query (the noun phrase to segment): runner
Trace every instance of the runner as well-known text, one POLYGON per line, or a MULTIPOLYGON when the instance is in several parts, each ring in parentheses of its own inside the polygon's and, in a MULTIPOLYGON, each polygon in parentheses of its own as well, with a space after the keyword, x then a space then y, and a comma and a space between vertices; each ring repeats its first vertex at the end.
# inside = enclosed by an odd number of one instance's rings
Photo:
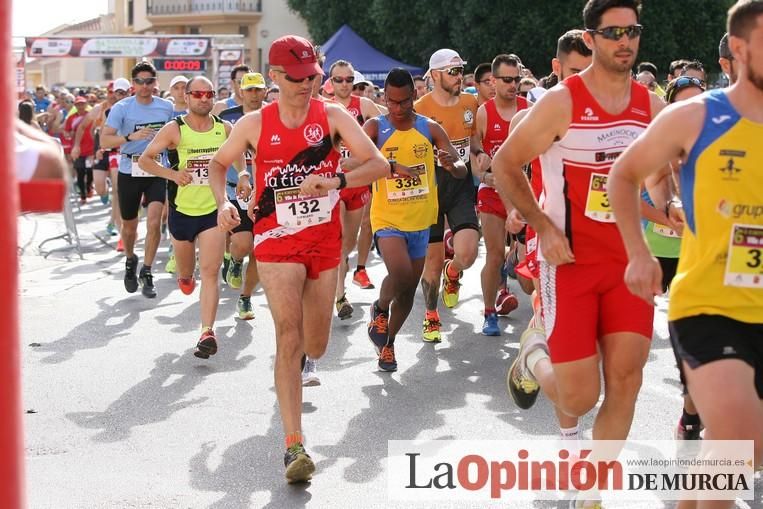
POLYGON ((663 107, 661 99, 633 81, 630 74, 638 49, 641 30, 639 0, 588 0, 583 12, 586 45, 593 49, 593 65, 546 93, 513 131, 492 162, 499 188, 539 235, 544 329, 529 328, 521 337, 520 350, 509 372, 511 395, 521 408, 529 408, 537 398, 538 384, 561 411, 572 417, 580 417, 595 407, 600 398, 600 355, 606 391, 593 427, 593 439, 624 440, 628 435, 652 333, 653 309, 630 293, 622 280, 627 258, 607 200, 606 181, 612 162, 663 107), (522 167, 540 154, 546 200, 541 211, 522 171, 522 167))
POLYGON ((730 51, 728 41, 728 32, 722 38, 719 44, 719 58, 718 62, 724 74, 729 81, 729 85, 733 85, 737 80, 737 71, 734 58, 730 51))
POLYGON ((173 98, 173 118, 186 114, 188 111, 188 106, 186 102, 186 87, 189 79, 182 75, 179 75, 172 78, 170 82, 169 89, 170 96, 173 98))
MULTIPOLYGON (((336 291, 336 304, 337 316, 343 320, 350 318, 353 312, 353 308, 346 296, 345 280, 349 267, 348 257, 357 244, 358 235, 365 208, 370 199, 370 191, 367 186, 357 188, 347 188, 340 190, 342 230, 343 235, 342 250, 342 262, 339 268, 339 273, 336 291)), ((329 70, 329 77, 333 88, 335 101, 345 107, 348 111, 358 122, 362 126, 366 120, 381 114, 378 108, 370 99, 352 95, 353 83, 355 79, 355 72, 351 63, 344 60, 338 60, 332 64, 329 70)), ((342 147, 342 160, 352 157, 349 151, 342 147)))
MULTIPOLYGON (((706 436, 718 440, 755 440, 755 466, 763 462, 763 337, 760 240, 763 236, 763 215, 757 213, 763 200, 763 179, 759 170, 763 161, 763 64, 763 0, 740 0, 728 12, 729 47, 737 69, 737 82, 729 89, 713 90, 699 97, 670 107, 618 160, 610 180, 611 199, 629 256, 625 281, 632 292, 651 305, 660 290, 661 270, 658 262, 651 256, 640 232, 637 193, 641 180, 678 157, 684 162, 680 170, 681 195, 686 219, 677 274, 672 286, 669 310, 669 319, 689 392, 706 427, 706 436), (724 390, 718 391, 719 380, 724 390)), ((682 502, 681 507, 733 507, 734 501, 682 502)))
MULTIPOLYGON (((76 181, 79 192, 80 200, 80 204, 85 204, 88 197, 92 197, 93 191, 94 142, 90 128, 86 128, 80 143, 76 158, 72 152, 71 156, 74 169, 76 172, 76 181)), ((74 140, 78 126, 84 122, 87 115, 87 99, 82 96, 78 96, 74 101, 76 112, 67 116, 64 126, 64 136, 68 139, 74 140)))
POLYGON ((391 113, 369 120, 363 128, 389 161, 390 174, 372 185, 374 196, 371 207, 371 221, 377 247, 388 272, 382 283, 379 298, 371 305, 371 322, 368 328, 369 337, 377 350, 379 370, 391 372, 398 370, 394 349, 395 338, 410 313, 426 256, 430 226, 437 221, 437 202, 434 151, 435 145, 440 151, 439 159, 444 170, 461 179, 467 176, 467 168, 455 148, 451 145, 445 132, 437 123, 414 112, 415 89, 412 77, 408 71, 398 68, 390 71, 385 80, 386 102, 391 113))
POLYGON ((223 110, 242 105, 243 101, 243 97, 241 93, 240 84, 241 80, 245 74, 253 72, 253 70, 247 65, 241 64, 234 67, 231 71, 230 77, 233 90, 233 94, 226 98, 217 101, 214 106, 212 112, 213 115, 219 115, 223 110))
POLYGON ((171 102, 151 95, 156 81, 156 69, 149 62, 139 62, 131 71, 135 95, 117 102, 111 109, 101 136, 101 145, 105 148, 120 148, 121 156, 118 177, 118 188, 122 227, 121 233, 126 256, 124 286, 129 293, 136 292, 140 282, 143 295, 149 298, 156 296, 151 269, 160 240, 161 216, 167 192, 165 180, 150 174, 140 168, 138 158, 158 130, 172 118, 173 107, 171 102), (137 235, 138 211, 144 196, 148 204, 144 262, 139 274, 136 275, 139 260, 134 250, 137 235))
MULTIPOLYGON (((480 106, 477 112, 475 132, 471 141, 478 153, 474 173, 480 180, 477 205, 486 249, 485 264, 481 272, 481 284, 484 306, 484 321, 481 334, 488 336, 499 336, 501 332, 498 322, 496 299, 501 278, 501 268, 505 258, 507 211, 494 187, 494 177, 490 169, 491 159, 508 135, 509 123, 514 115, 530 106, 526 99, 518 96, 518 86, 521 79, 519 63, 516 59, 506 54, 495 56, 491 64, 491 71, 495 84, 495 96, 480 106)), ((508 309, 516 308, 518 304, 516 296, 510 295, 501 300, 507 299, 512 302, 508 309)))
MULTIPOLYGON (((439 169, 437 173, 439 210, 437 223, 431 229, 425 266, 421 281, 426 310, 423 326, 423 341, 436 343, 441 341, 441 322, 437 307, 441 276, 443 280, 442 300, 451 309, 457 304, 459 295, 459 280, 464 270, 470 267, 476 259, 479 236, 479 227, 475 209, 475 194, 471 175, 466 179, 456 179, 448 172, 439 169), (453 235, 454 257, 446 263, 443 242, 446 218, 453 235)), ((473 133, 475 116, 477 111, 477 99, 469 94, 461 94, 461 84, 465 63, 456 51, 449 49, 440 49, 430 57, 428 74, 433 79, 434 89, 416 102, 415 111, 434 120, 444 128, 452 144, 457 150, 462 161, 468 165, 470 157, 470 139, 473 133)))
POLYGON ((475 69, 475 75, 477 95, 478 105, 480 106, 495 96, 496 92, 495 83, 492 72, 492 68, 490 63, 481 63, 475 69))
MULTIPOLYGON (((195 276, 196 244, 198 238, 201 285, 200 299, 201 335, 194 355, 205 360, 217 352, 218 346, 213 328, 219 300, 218 272, 222 263, 225 241, 225 233, 217 227, 217 207, 209 185, 209 160, 227 138, 232 126, 211 114, 215 93, 212 82, 199 75, 186 82, 185 96, 189 112, 164 126, 143 152, 138 161, 141 168, 150 173, 168 181, 168 193, 170 198, 169 223, 176 261, 178 286, 184 294, 190 295, 195 287, 195 276), (163 167, 157 160, 165 150, 169 150, 172 168, 163 167)), ((249 177, 244 169, 242 176, 249 177)), ((238 163, 243 167, 243 159, 238 163)))
MULTIPOLYGON (((252 256, 253 244, 253 223, 247 214, 248 198, 251 193, 251 175, 243 176, 231 165, 226 176, 226 188, 228 199, 237 208, 241 222, 230 234, 230 254, 226 254, 230 261, 225 280, 230 287, 241 291, 237 304, 238 317, 242 320, 250 320, 255 318, 251 302, 251 296, 259 281, 256 262, 252 256), (243 259, 249 255, 245 278, 243 274, 243 259)), ((239 86, 243 100, 243 105, 227 109, 220 114, 221 118, 234 124, 246 114, 260 110, 267 90, 264 78, 261 73, 246 73, 241 79, 239 86)), ((247 172, 251 173, 252 154, 247 151, 246 164, 247 172)))
POLYGON ((310 479, 316 466, 305 452, 301 424, 302 391, 300 377, 300 360, 306 354, 316 360, 325 352, 330 330, 334 294, 341 251, 341 229, 337 205, 338 193, 332 189, 366 185, 387 174, 390 167, 353 118, 340 106, 311 99, 313 82, 322 73, 313 45, 299 36, 286 36, 275 40, 269 51, 270 77, 280 89, 280 100, 241 119, 210 164, 211 184, 218 207, 218 225, 226 231, 239 225, 237 209, 226 200, 224 175, 228 166, 249 146, 254 147, 256 196, 249 206, 255 212, 255 251, 260 277, 276 327, 275 381, 287 449, 284 459, 287 481, 302 482, 310 479), (335 142, 340 137, 361 164, 349 174, 337 173, 340 156, 335 142))

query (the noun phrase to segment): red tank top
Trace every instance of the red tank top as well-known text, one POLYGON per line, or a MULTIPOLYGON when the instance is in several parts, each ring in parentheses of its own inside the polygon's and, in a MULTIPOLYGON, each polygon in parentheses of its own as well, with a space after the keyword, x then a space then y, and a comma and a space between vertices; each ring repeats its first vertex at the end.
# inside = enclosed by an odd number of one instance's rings
POLYGON ((257 211, 254 224, 255 252, 286 256, 292 254, 339 257, 341 248, 341 226, 337 204, 339 193, 335 190, 323 197, 307 197, 299 193, 299 185, 307 175, 314 174, 330 177, 334 176, 339 165, 339 154, 334 148, 324 102, 311 98, 308 115, 302 125, 295 129, 285 127, 279 118, 278 101, 261 108, 262 126, 255 157, 255 182, 257 211))
MULTIPOLYGON (((510 122, 503 119, 498 111, 493 98, 484 103, 486 114, 486 127, 482 142, 483 148, 488 155, 493 158, 498 149, 506 139, 508 135, 510 122)), ((518 112, 528 108, 528 102, 524 97, 516 96, 516 111, 518 112)))
POLYGON ((553 145, 541 158, 545 196, 543 207, 557 227, 564 231, 569 240, 578 265, 608 262, 627 263, 627 256, 612 211, 607 192, 607 178, 614 161, 646 128, 651 119, 649 94, 646 88, 632 80, 630 102, 623 111, 615 115, 610 114, 602 108, 591 94, 580 76, 574 75, 562 82, 570 91, 573 105, 572 121, 564 137, 553 145))

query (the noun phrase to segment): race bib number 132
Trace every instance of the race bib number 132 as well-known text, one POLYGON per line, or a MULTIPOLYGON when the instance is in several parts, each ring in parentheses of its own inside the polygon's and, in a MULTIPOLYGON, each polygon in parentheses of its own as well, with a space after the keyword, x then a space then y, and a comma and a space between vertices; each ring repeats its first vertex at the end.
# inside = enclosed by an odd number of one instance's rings
POLYGON ((275 190, 276 217, 279 224, 283 226, 292 227, 299 227, 312 226, 329 222, 331 218, 331 204, 329 196, 305 196, 301 194, 298 187, 275 190))

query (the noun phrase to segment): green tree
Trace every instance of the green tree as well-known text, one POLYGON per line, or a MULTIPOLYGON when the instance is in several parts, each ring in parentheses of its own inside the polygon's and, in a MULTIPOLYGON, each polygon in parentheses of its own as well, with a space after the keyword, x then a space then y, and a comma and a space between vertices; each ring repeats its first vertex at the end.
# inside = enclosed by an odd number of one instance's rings
MULTIPOLYGON (((348 24, 372 45, 387 54, 404 62, 426 68, 429 56, 438 48, 449 47, 457 50, 471 67, 481 62, 489 62, 498 53, 515 53, 539 76, 550 73, 550 60, 554 55, 557 37, 569 29, 582 27, 582 8, 585 2, 565 0, 505 0, 489 4, 478 0, 464 0, 447 4, 441 0, 369 0, 363 6, 347 0, 288 0, 289 6, 306 20, 312 38, 318 43, 324 42, 343 24, 348 24)), ((671 61, 678 58, 699 59, 710 72, 718 72, 718 43, 725 30, 726 11, 736 0, 661 0, 645 3, 641 22, 645 26, 638 61, 653 61, 664 76, 671 61)))

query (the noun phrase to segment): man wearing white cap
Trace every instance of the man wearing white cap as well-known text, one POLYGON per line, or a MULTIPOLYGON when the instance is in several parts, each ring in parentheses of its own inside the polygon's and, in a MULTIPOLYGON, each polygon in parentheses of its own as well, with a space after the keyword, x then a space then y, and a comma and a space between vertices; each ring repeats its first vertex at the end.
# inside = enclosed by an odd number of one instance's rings
MULTIPOLYGON (((423 339, 427 342, 441 342, 440 329, 441 324, 437 306, 441 273, 443 280, 443 300, 446 306, 452 308, 458 303, 459 281, 463 271, 471 266, 476 259, 479 236, 479 225, 475 210, 475 192, 470 169, 466 179, 457 179, 438 166, 437 173, 439 211, 437 223, 431 227, 428 251, 421 283, 425 300, 426 312, 423 327, 423 339), (450 229, 453 233, 454 257, 445 264, 444 235, 444 223, 446 216, 450 229)), ((478 104, 476 97, 470 94, 460 94, 465 63, 456 51, 449 49, 440 49, 431 56, 427 73, 433 81, 434 89, 416 102, 415 110, 439 123, 447 133, 451 143, 457 150, 462 161, 468 166, 472 152, 471 143, 478 104)))
POLYGON ((184 75, 179 75, 172 78, 169 87, 170 96, 173 98, 174 104, 173 118, 183 115, 187 113, 187 106, 185 96, 186 85, 189 80, 184 75))

